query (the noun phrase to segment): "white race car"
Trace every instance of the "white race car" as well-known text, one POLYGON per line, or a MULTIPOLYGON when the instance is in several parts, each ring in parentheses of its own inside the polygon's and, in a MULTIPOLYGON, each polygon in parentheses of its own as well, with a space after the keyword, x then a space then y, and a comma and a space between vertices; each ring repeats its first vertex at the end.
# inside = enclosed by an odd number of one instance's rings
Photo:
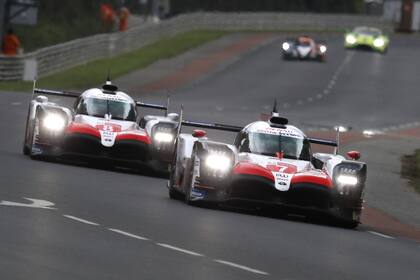
POLYGON ((199 204, 204 202, 249 205, 260 207, 269 206, 276 206, 288 212, 304 214, 326 214, 344 227, 353 228, 359 224, 362 207, 367 168, 366 164, 358 161, 361 153, 354 151, 347 154, 352 160, 346 160, 341 154, 311 153, 311 143, 338 147, 337 143, 332 141, 309 138, 299 129, 287 124, 288 120, 280 117, 275 109, 269 121, 258 121, 250 124, 243 128, 239 127, 183 121, 181 125, 197 127, 233 131, 239 132, 233 145, 208 140, 204 130, 194 130, 192 134, 181 133, 178 137, 176 150, 168 183, 170 198, 184 198, 187 204, 199 204))
POLYGON ((133 100, 130 96, 120 90, 108 80, 102 88, 92 88, 80 93, 47 90, 34 88, 32 99, 29 106, 23 150, 24 155, 29 155, 33 158, 54 158, 99 163, 114 166, 125 166, 139 168, 152 167, 158 170, 166 170, 172 158, 176 134, 179 123, 177 114, 167 114, 167 106, 149 104, 133 100), (72 109, 50 102, 45 95, 50 95, 77 98, 72 109), (145 107, 162 110, 166 112, 165 116, 146 116, 140 120, 138 115, 137 107, 145 107))

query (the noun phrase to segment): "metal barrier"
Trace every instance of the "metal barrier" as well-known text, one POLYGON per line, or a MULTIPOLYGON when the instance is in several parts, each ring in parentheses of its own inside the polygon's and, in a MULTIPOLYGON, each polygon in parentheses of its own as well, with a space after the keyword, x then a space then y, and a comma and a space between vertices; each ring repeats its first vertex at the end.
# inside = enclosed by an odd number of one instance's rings
POLYGON ((193 13, 178 16, 174 18, 156 23, 144 23, 121 33, 101 34, 79 39, 40 49, 36 51, 13 57, 0 56, 0 81, 30 79, 30 73, 36 73, 41 77, 85 63, 95 60, 114 56, 126 52, 134 50, 163 38, 187 31, 198 29, 239 30, 285 30, 290 31, 313 30, 328 30, 347 29, 359 25, 377 26, 388 31, 392 29, 392 24, 379 17, 355 15, 309 14, 295 13, 193 13), (36 69, 26 69, 29 67, 36 67, 36 69), (31 61, 36 63, 26 63, 31 61))

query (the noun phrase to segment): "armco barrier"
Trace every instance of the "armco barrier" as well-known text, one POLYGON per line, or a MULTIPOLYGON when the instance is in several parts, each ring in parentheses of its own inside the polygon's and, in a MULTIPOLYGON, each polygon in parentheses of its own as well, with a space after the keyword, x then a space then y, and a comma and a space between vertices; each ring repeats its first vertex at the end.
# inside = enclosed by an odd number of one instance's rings
POLYGON ((178 16, 174 18, 156 23, 144 23, 138 26, 134 27, 123 33, 116 33, 95 35, 40 49, 36 51, 13 57, 0 56, 0 81, 29 79, 28 73, 35 73, 39 76, 43 76, 97 59, 110 57, 139 48, 145 45, 156 41, 161 38, 196 29, 243 30, 285 30, 289 31, 314 30, 327 30, 348 29, 358 25, 376 26, 389 31, 392 27, 391 23, 386 21, 379 17, 356 15, 308 14, 297 13, 192 13, 178 16), (25 69, 28 67, 34 67, 37 69, 25 69), (29 60, 36 63, 25 63, 29 60))

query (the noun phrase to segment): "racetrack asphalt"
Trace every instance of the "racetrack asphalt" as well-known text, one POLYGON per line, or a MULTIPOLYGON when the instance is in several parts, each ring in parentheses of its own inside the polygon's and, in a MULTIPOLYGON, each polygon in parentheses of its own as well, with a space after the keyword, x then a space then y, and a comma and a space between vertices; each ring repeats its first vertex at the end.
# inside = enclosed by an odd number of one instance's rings
MULTIPOLYGON (((26 198, 46 200, 54 203, 53 209, 41 209, 18 206, 0 206, 0 271, 2 279, 262 279, 417 279, 420 274, 420 244, 415 241, 375 231, 362 225, 354 231, 326 225, 309 223, 299 218, 287 219, 263 216, 257 214, 192 207, 168 198, 165 180, 131 173, 31 160, 20 154, 29 94, 19 93, 1 93, 0 106, 0 128, 2 132, 0 151, 0 202, 31 203, 26 198)), ((172 92, 172 109, 177 109, 184 103, 186 117, 190 119, 243 125, 270 111, 273 99, 277 98, 285 115, 289 117, 291 122, 308 128, 327 127, 341 123, 359 131, 366 129, 381 129, 418 121, 416 107, 418 103, 416 66, 420 61, 417 48, 420 38, 395 35, 389 52, 386 56, 370 52, 347 52, 343 49, 341 36, 328 34, 329 54, 327 63, 281 61, 280 50, 283 35, 278 35, 277 39, 250 53, 221 71, 172 92)), ((167 94, 163 91, 139 96, 148 102, 164 102, 167 94)), ((225 140, 232 139, 231 135, 223 133, 209 133, 219 139, 225 140)), ((360 144, 357 148, 370 148, 360 144)))

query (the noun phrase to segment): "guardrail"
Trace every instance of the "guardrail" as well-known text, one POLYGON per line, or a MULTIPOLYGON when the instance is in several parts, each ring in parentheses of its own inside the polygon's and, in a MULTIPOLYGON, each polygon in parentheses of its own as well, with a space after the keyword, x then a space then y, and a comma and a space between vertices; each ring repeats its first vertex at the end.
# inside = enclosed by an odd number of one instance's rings
POLYGON ((376 26, 389 31, 393 28, 391 23, 379 17, 355 15, 311 14, 295 13, 193 13, 178 16, 174 18, 156 23, 147 23, 134 27, 123 33, 100 34, 40 49, 36 51, 13 57, 0 56, 0 81, 15 80, 30 80, 35 76, 43 76, 94 60, 110 57, 139 48, 156 41, 161 38, 196 29, 243 30, 284 30, 291 31, 314 30, 327 30, 348 29, 358 25, 376 26))

